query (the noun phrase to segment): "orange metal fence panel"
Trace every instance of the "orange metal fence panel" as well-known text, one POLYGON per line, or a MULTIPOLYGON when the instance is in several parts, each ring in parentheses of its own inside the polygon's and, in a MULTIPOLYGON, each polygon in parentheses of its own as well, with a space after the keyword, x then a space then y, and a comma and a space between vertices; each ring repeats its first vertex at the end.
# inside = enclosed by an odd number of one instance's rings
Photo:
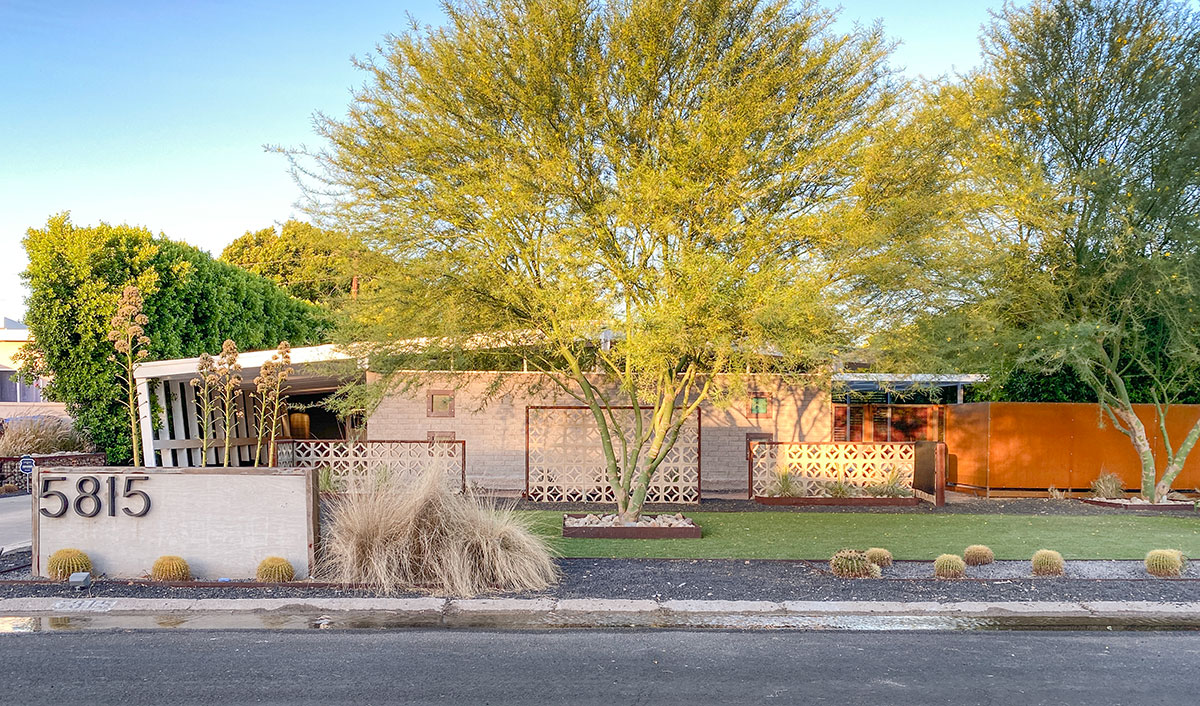
MULTIPOLYGON (((949 456, 949 484, 998 491, 1044 491, 1052 486, 1062 489, 1086 489, 1098 475, 1106 471, 1118 474, 1130 490, 1140 488, 1140 464, 1132 443, 1106 419, 1102 422, 1098 404, 1068 403, 1004 403, 953 404, 946 407, 946 440, 949 456)), ((1200 405, 1173 406, 1166 421, 1171 444, 1176 448, 1200 415, 1200 405)), ((1135 405, 1135 410, 1144 425, 1158 460, 1160 473, 1166 461, 1165 446, 1152 405, 1135 405)), ((1200 448, 1190 458, 1173 487, 1188 490, 1200 487, 1200 448)))

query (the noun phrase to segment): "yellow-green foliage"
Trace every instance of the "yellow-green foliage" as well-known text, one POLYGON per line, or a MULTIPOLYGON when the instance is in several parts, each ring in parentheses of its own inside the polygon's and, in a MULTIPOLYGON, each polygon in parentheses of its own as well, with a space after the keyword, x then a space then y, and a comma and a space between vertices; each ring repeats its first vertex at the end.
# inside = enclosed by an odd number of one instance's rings
POLYGON ((1146 556, 1144 562, 1146 571, 1152 575, 1160 577, 1177 577, 1181 575, 1184 565, 1183 553, 1178 550, 1160 549, 1150 551, 1146 556))
POLYGON ((1064 560, 1060 553, 1053 550, 1044 549, 1036 551, 1031 562, 1033 575, 1036 576, 1060 576, 1064 574, 1064 560))
POLYGON ((190 568, 185 560, 179 556, 167 555, 157 559, 153 565, 151 572, 151 579, 162 581, 186 581, 191 579, 190 568))
POLYGON ((990 548, 984 545, 971 545, 965 549, 963 557, 966 564, 970 566, 978 566, 994 563, 994 553, 990 548))
POLYGON ((871 563, 869 567, 869 578, 882 578, 882 568, 877 564, 871 563))
POLYGON ((966 565, 961 556, 950 554, 942 554, 935 559, 934 564, 934 573, 937 578, 953 579, 962 578, 965 576, 966 565))
POLYGON ((869 548, 865 553, 866 556, 873 564, 882 568, 889 567, 893 564, 893 556, 889 550, 882 548, 869 548))
POLYGON ((875 565, 868 558, 866 554, 860 551, 851 549, 843 549, 834 554, 829 563, 830 569, 833 574, 841 578, 867 578, 871 576, 871 567, 875 565))
POLYGON ((294 568, 287 559, 276 556, 271 556, 266 558, 258 565, 256 573, 256 580, 264 582, 271 582, 275 583, 293 581, 295 574, 294 568))
POLYGON ((88 556, 80 550, 72 548, 65 548, 52 553, 47 563, 47 572, 51 579, 58 580, 67 580, 73 572, 92 571, 92 564, 88 556))

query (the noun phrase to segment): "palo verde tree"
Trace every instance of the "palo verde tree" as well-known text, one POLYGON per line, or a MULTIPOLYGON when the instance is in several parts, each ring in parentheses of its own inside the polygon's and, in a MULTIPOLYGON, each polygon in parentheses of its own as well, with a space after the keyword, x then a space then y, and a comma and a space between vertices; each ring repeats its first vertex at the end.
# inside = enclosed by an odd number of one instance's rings
POLYGON ((326 148, 288 152, 320 222, 358 234, 395 259, 375 294, 360 301, 344 334, 387 352, 396 340, 421 335, 425 352, 462 367, 472 351, 501 348, 528 366, 592 412, 622 521, 638 519, 651 477, 700 403, 736 396, 752 372, 803 373, 825 368, 837 347, 857 341, 861 326, 882 323, 899 302, 920 300, 938 251, 927 234, 937 223, 938 156, 923 131, 904 121, 899 87, 886 62, 890 47, 877 28, 834 31, 834 15, 811 4, 748 0, 647 0, 636 2, 483 0, 444 4, 447 25, 391 37, 377 57, 360 63, 369 76, 344 119, 318 118, 326 148))
POLYGON ((1200 15, 1185 5, 1164 0, 1037 0, 1026 7, 1006 6, 983 36, 986 67, 947 92, 957 94, 970 167, 961 174, 979 199, 969 226, 987 234, 994 257, 978 282, 979 299, 952 318, 927 325, 935 342, 944 339, 968 359, 989 359, 1005 372, 1015 369, 1075 377, 1087 387, 1111 424, 1130 438, 1142 465, 1142 495, 1151 502, 1165 496, 1200 436, 1200 422, 1172 438, 1167 421, 1173 404, 1195 400, 1200 386, 1200 149, 1200 15), (1153 422, 1166 448, 1166 458, 1156 459, 1150 434, 1133 404, 1152 404, 1153 422))

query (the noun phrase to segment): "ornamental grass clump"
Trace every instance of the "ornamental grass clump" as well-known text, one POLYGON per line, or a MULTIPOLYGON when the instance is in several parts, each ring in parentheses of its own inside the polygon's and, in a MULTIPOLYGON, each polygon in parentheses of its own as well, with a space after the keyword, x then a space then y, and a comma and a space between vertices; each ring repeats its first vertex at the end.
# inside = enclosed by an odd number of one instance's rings
POLYGON ((1160 549, 1148 552, 1145 558, 1144 563, 1147 573, 1157 577, 1180 577, 1186 562, 1180 550, 1160 549))
POLYGON ((965 562, 968 566, 979 566, 993 563, 995 559, 993 551, 988 547, 984 545, 972 545, 967 547, 964 551, 963 557, 965 562))
POLYGON ((1064 573, 1064 561, 1062 555, 1058 552, 1053 550, 1044 549, 1036 551, 1031 560, 1032 572, 1034 576, 1062 576, 1064 573))
POLYGON ((256 570, 256 580, 261 582, 280 583, 292 581, 295 576, 294 566, 284 557, 270 556, 261 561, 256 570))
POLYGON ((10 483, 6 483, 0 486, 0 495, 16 493, 20 490, 16 484, 10 483))
POLYGON ((830 571, 839 578, 869 578, 872 574, 871 567, 875 566, 864 552, 852 549, 844 549, 835 553, 829 561, 830 571))
POLYGON ((400 589, 425 588, 441 594, 471 596, 490 591, 540 591, 558 580, 559 573, 546 542, 530 530, 529 522, 510 505, 501 506, 470 493, 455 493, 445 473, 433 469, 410 483, 398 477, 352 480, 343 494, 332 500, 318 573, 326 579, 339 582, 368 584, 385 593, 400 589))
POLYGON ((88 451, 92 450, 86 439, 74 428, 70 420, 52 416, 39 416, 14 420, 6 425, 0 440, 0 456, 9 457, 17 457, 27 454, 48 454, 66 452, 88 451))
POLYGON ((1123 499, 1125 496, 1124 485, 1120 477, 1111 472, 1102 472, 1090 485, 1090 492, 1093 497, 1100 499, 1123 499))
POLYGON ((892 566, 893 562, 893 556, 889 550, 882 548, 868 548, 865 553, 866 557, 876 566, 883 568, 892 566))
POLYGON ((47 573, 52 580, 67 580, 73 572, 92 572, 92 564, 87 554, 80 550, 72 548, 66 548, 55 551, 49 558, 47 564, 47 573))
POLYGON ((151 570, 150 578, 159 581, 187 581, 191 579, 190 567, 182 557, 171 555, 166 555, 158 558, 154 563, 151 570))
POLYGON ((934 574, 936 578, 951 579, 956 579, 965 577, 966 564, 961 556, 950 554, 942 554, 935 559, 934 564, 934 574))

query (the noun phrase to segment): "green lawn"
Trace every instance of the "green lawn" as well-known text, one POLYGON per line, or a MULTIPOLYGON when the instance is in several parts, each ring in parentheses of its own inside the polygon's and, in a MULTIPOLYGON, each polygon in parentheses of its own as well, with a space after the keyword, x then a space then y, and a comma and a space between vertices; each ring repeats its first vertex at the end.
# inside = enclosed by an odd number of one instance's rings
POLYGON ((828 559, 837 549, 879 546, 889 549, 897 559, 931 559, 942 553, 961 553, 965 546, 977 543, 989 545, 1000 559, 1027 559, 1039 548, 1057 549, 1066 559, 1141 559, 1150 548, 1176 548, 1193 557, 1200 557, 1200 519, 1173 517, 1121 515, 1103 516, 954 515, 860 513, 714 512, 687 513, 703 527, 702 540, 627 540, 565 539, 561 537, 561 512, 531 511, 537 530, 550 537, 554 548, 565 557, 661 558, 828 559))

